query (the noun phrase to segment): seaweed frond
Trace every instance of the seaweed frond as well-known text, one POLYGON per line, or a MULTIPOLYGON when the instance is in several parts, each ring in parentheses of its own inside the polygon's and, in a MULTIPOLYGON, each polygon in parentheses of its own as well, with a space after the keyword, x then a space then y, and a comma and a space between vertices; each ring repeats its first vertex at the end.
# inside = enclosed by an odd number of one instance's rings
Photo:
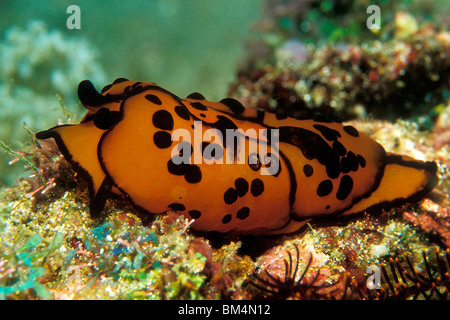
POLYGON ((0 149, 9 154, 15 157, 14 161, 20 160, 25 162, 37 175, 39 178, 42 185, 46 185, 46 180, 42 174, 40 172, 34 163, 26 157, 30 155, 28 154, 23 152, 17 151, 14 150, 5 143, 4 142, 0 140, 0 149))

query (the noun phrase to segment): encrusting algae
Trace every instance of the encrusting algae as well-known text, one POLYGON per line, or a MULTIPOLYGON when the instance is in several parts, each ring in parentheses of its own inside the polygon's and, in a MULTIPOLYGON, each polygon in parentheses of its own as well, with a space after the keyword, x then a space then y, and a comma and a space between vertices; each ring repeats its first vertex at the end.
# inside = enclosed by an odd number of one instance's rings
MULTIPOLYGON (((19 186, 2 189, 0 278, 1 298, 12 299, 214 299, 222 298, 245 299, 260 297, 253 285, 247 279, 257 270, 268 269, 274 277, 283 278, 283 252, 294 245, 300 248, 301 255, 299 271, 304 268, 309 256, 314 257, 308 271, 320 272, 320 277, 315 286, 328 285, 340 280, 344 272, 361 287, 367 279, 367 266, 379 265, 389 257, 407 253, 420 272, 422 250, 430 257, 439 246, 448 247, 446 240, 438 241, 439 233, 424 233, 402 217, 430 213, 430 202, 438 210, 444 207, 428 199, 417 205, 411 205, 376 216, 364 216, 356 220, 328 226, 310 225, 299 234, 270 239, 230 238, 231 244, 219 246, 191 232, 189 221, 174 213, 156 218, 153 222, 140 219, 129 205, 119 200, 107 200, 105 217, 97 220, 90 219, 88 211, 88 198, 84 186, 73 178, 73 173, 52 142, 45 141, 27 155, 47 165, 37 168, 46 181, 62 179, 65 183, 50 184, 44 194, 33 190, 41 188, 40 177, 33 172, 33 177, 21 180, 19 186), (51 155, 47 162, 42 161, 43 155, 51 155), (250 253, 246 246, 249 241, 253 247, 250 253), (276 262, 282 267, 273 267, 276 262), (259 250, 259 257, 253 254, 259 250), (49 160, 57 169, 50 166, 49 160)), ((366 126, 358 124, 359 129, 375 136, 385 126, 398 131, 401 144, 392 145, 393 151, 405 150, 418 141, 419 132, 415 133, 402 124, 381 123, 377 126, 368 121, 366 126)), ((448 171, 441 166, 441 181, 448 181, 448 171)), ((341 290, 330 297, 340 297, 341 290)), ((290 298, 302 298, 294 293, 290 298)), ((445 192, 440 184, 436 189, 445 192)), ((311 277, 305 277, 306 281, 312 281, 311 277)), ((317 295, 325 299, 331 296, 317 295)), ((441 214, 440 219, 447 219, 441 214)))
POLYGON ((59 199, 42 203, 33 208, 33 200, 23 196, 18 196, 26 187, 21 186, 4 195, 7 203, 2 203, 3 214, 9 214, 8 222, 2 221, 1 298, 14 299, 42 298, 67 299, 198 299, 202 297, 199 291, 206 278, 202 271, 205 267, 206 258, 189 247, 193 237, 186 233, 184 219, 177 219, 168 224, 158 219, 150 228, 142 226, 139 219, 128 210, 110 203, 107 210, 121 212, 101 221, 95 221, 90 218, 86 210, 86 196, 79 191, 67 192, 59 199))
MULTIPOLYGON (((103 218, 97 220, 89 218, 88 199, 84 184, 74 179, 73 171, 57 150, 54 142, 44 141, 22 154, 35 166, 31 176, 20 181, 20 186, 2 189, 2 199, 0 277, 2 298, 11 299, 39 298, 46 299, 213 299, 223 298, 246 299, 263 297, 250 280, 255 270, 268 270, 273 277, 282 279, 284 275, 283 253, 294 245, 300 249, 298 273, 306 267, 307 260, 312 257, 308 270, 311 275, 302 278, 302 284, 317 286, 314 296, 303 296, 296 292, 283 293, 283 298, 360 298, 360 295, 341 295, 347 290, 364 287, 367 276, 366 270, 371 265, 379 266, 391 256, 407 254, 416 265, 418 272, 422 270, 421 252, 433 257, 435 250, 447 242, 446 238, 436 242, 437 238, 421 231, 403 217, 444 209, 430 199, 376 216, 365 215, 355 220, 329 225, 310 225, 299 234, 280 237, 275 239, 226 237, 217 244, 190 231, 190 221, 174 213, 158 217, 153 221, 140 217, 129 204, 120 200, 108 199, 103 218), (337 285, 345 277, 345 281, 352 280, 352 285, 337 285)), ((408 123, 368 122, 352 123, 363 131, 375 137, 386 128, 389 133, 397 132, 400 143, 386 143, 387 150, 412 154, 418 157, 416 144, 422 145, 423 156, 439 159, 443 150, 434 150, 429 139, 420 144, 420 132, 411 130, 408 123)), ((448 172, 441 163, 439 192, 448 179, 448 172)), ((441 214, 440 220, 447 218, 441 214)), ((439 238, 439 233, 431 232, 439 238)))
MULTIPOLYGON (((48 172, 39 172, 49 180, 57 179, 46 174, 64 175, 68 180, 66 184, 54 184, 43 192, 35 192, 32 188, 42 189, 38 175, 20 181, 20 186, 2 189, 0 206, 2 210, 0 229, 2 236, 0 244, 0 298, 5 299, 212 299, 231 296, 230 290, 238 288, 227 274, 232 271, 238 278, 236 285, 246 279, 241 266, 234 263, 236 251, 240 245, 227 245, 213 253, 208 240, 191 235, 189 231, 189 221, 174 213, 156 218, 151 224, 144 226, 143 222, 129 205, 119 200, 109 200, 105 209, 107 214, 104 219, 96 220, 91 219, 88 212, 88 199, 83 186, 75 181, 70 168, 60 164, 66 161, 57 154, 51 159, 61 171, 52 171, 51 167, 43 166, 48 172)), ((51 142, 44 142, 35 151, 34 160, 46 158, 56 146, 51 142)))
MULTIPOLYGON (((230 93, 246 105, 282 112, 301 117, 320 111, 331 116, 339 115, 348 120, 344 125, 351 125, 382 144, 388 152, 405 154, 421 160, 437 161, 439 183, 428 197, 415 204, 407 204, 375 215, 361 214, 354 218, 307 224, 297 233, 270 237, 200 233, 192 230, 192 221, 173 211, 157 216, 147 216, 135 210, 130 203, 119 198, 107 199, 102 217, 95 219, 90 217, 88 189, 85 182, 76 175, 53 141, 36 141, 33 137, 28 148, 16 152, 2 142, 1 148, 15 161, 22 162, 31 176, 19 180, 17 186, 0 189, 0 299, 313 299, 448 299, 450 263, 449 167, 450 151, 448 133, 450 129, 448 100, 448 33, 435 31, 418 23, 417 28, 396 33, 393 41, 373 48, 354 45, 340 46, 329 44, 301 57, 304 64, 285 62, 260 68, 247 66, 236 83, 230 86, 230 93), (418 84, 415 77, 402 78, 402 74, 412 75, 419 69, 429 85, 426 91, 415 92, 398 110, 392 107, 402 97, 402 93, 418 84), (380 271, 380 289, 371 289, 367 282, 375 269, 380 271), (390 121, 367 119, 368 113, 392 119, 402 115, 411 116, 409 120, 390 121), (386 102, 389 114, 376 106, 386 102), (367 67, 365 71, 352 67, 358 63, 367 67), (413 100, 420 96, 421 103, 417 107, 413 100), (363 89, 358 85, 361 79, 367 86, 363 89), (386 52, 395 53, 389 61, 386 52), (386 73, 389 65, 398 66, 386 73), (432 114, 424 115, 427 106, 432 114)), ((303 46, 286 46, 282 50, 305 50, 303 46)), ((397 16, 398 23, 409 17, 397 16)))

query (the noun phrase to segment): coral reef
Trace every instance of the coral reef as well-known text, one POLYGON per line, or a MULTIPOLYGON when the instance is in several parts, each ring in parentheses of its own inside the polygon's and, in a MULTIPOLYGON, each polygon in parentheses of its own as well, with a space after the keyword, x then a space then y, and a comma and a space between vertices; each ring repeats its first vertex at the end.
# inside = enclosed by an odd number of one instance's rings
POLYGON ((377 41, 354 44, 323 45, 318 47, 311 45, 305 46, 302 60, 278 60, 276 65, 266 65, 262 67, 248 67, 240 71, 237 81, 230 88, 230 95, 251 107, 288 114, 297 118, 310 118, 318 113, 345 120, 370 116, 392 120, 400 116, 404 118, 421 116, 434 117, 429 111, 429 105, 435 106, 445 102, 443 93, 449 89, 450 61, 450 43, 441 39, 442 35, 431 28, 424 27, 408 40, 395 39, 384 42, 377 41))
POLYGON ((292 299, 448 299, 448 242, 449 172, 447 168, 450 150, 448 146, 437 150, 433 146, 434 135, 418 129, 418 125, 408 121, 399 121, 392 123, 385 121, 366 121, 356 120, 349 123, 382 143, 388 151, 406 154, 422 159, 437 159, 440 164, 440 184, 429 197, 418 204, 406 206, 374 216, 364 215, 358 219, 309 226, 301 234, 284 237, 283 242, 275 246, 258 257, 254 273, 244 285, 248 298, 292 299), (366 283, 370 274, 368 267, 374 267, 381 271, 381 290, 368 290, 366 283))
POLYGON ((249 51, 248 63, 259 65, 276 62, 280 50, 285 52, 284 44, 295 41, 305 44, 321 44, 328 43, 333 44, 370 42, 374 40, 385 41, 393 37, 400 39, 405 39, 417 32, 419 25, 434 24, 439 29, 448 25, 448 12, 445 5, 440 0, 430 1, 421 0, 414 1, 414 5, 409 1, 383 1, 376 3, 370 3, 366 1, 333 1, 327 0, 323 1, 315 0, 300 1, 294 0, 265 0, 263 8, 263 15, 255 25, 255 29, 260 32, 260 39, 251 41, 247 44, 249 51), (373 12, 367 8, 374 4, 380 8, 380 29, 367 29, 367 21, 373 12))
POLYGON ((450 218, 449 209, 444 207, 439 206, 429 200, 428 200, 423 203, 423 209, 420 213, 416 213, 409 211, 403 211, 403 219, 410 222, 425 232, 425 233, 430 234, 430 237, 436 237, 436 242, 442 242, 442 245, 450 249, 450 218))
POLYGON ((348 300, 358 299, 371 300, 388 300, 421 299, 430 300, 434 299, 447 300, 450 283, 449 273, 450 267, 450 252, 448 248, 441 257, 440 251, 436 249, 433 261, 422 251, 424 270, 420 270, 413 263, 406 252, 402 257, 390 258, 387 264, 381 263, 379 270, 379 278, 371 282, 367 279, 366 283, 358 283, 356 276, 350 282, 351 272, 342 272, 336 281, 329 283, 320 280, 323 268, 316 272, 312 279, 305 278, 311 267, 313 257, 310 257, 302 272, 298 276, 300 255, 298 247, 294 246, 296 252, 295 261, 291 252, 287 251, 288 257, 283 260, 285 267, 281 276, 277 276, 264 269, 265 276, 254 273, 250 279, 250 284, 258 289, 257 294, 265 294, 257 298, 284 299, 298 299, 303 300, 307 299, 348 300), (385 286, 381 288, 381 277, 385 286))
MULTIPOLYGON (((58 152, 54 143, 45 141, 21 152, 19 161, 28 160, 27 166, 31 174, 20 182, 19 186, 1 189, 0 242, 0 296, 5 299, 259 299, 268 298, 301 299, 446 298, 446 277, 438 276, 444 261, 434 259, 424 263, 422 252, 428 257, 434 257, 437 249, 448 246, 447 217, 448 205, 442 204, 448 194, 448 172, 441 162, 441 182, 436 189, 438 196, 375 216, 363 215, 359 217, 308 226, 297 234, 273 238, 249 238, 230 235, 219 237, 219 241, 210 235, 199 235, 190 231, 190 222, 174 213, 156 217, 144 217, 122 199, 108 200, 104 217, 96 220, 89 217, 86 187, 74 177, 72 169, 58 152), (366 291, 369 266, 378 266, 384 275, 382 283, 384 290, 377 293, 366 291), (408 279, 407 290, 397 294, 389 288, 406 287, 398 280, 402 275, 408 279), (399 259, 408 265, 407 270, 398 269, 395 258, 407 254, 409 260, 399 259), (417 290, 412 269, 417 275, 425 272, 425 278, 418 278, 425 295, 417 290), (431 229, 422 223, 424 214, 436 220, 431 229), (391 257, 395 266, 389 268, 391 257)), ((424 133, 407 121, 392 123, 384 121, 353 121, 348 123, 384 143, 387 150, 407 154, 424 159, 448 159, 448 148, 433 149, 433 135, 424 133)))
POLYGON ((204 299, 229 298, 240 289, 238 284, 244 282, 246 275, 242 261, 253 264, 247 259, 234 260, 239 245, 230 244, 212 252, 208 240, 189 234, 189 221, 174 213, 159 217, 143 217, 121 199, 108 201, 105 217, 97 220, 91 219, 88 212, 88 199, 85 182, 78 182, 69 164, 59 153, 55 144, 48 140, 21 152, 21 161, 27 160, 27 167, 32 174, 20 180, 19 186, 0 189, 0 230, 2 234, 0 241, 0 299, 204 299), (233 273, 233 282, 229 273, 233 273))
MULTIPOLYGON (((80 201, 85 195, 78 192, 68 193, 53 202, 41 203, 34 209, 32 199, 17 197, 17 193, 25 193, 21 185, 22 190, 10 190, 3 195, 8 203, 2 203, 2 216, 8 214, 8 220, 1 223, 2 235, 1 246, 0 297, 4 299, 52 298, 57 299, 195 299, 202 298, 200 289, 207 276, 203 273, 207 258, 194 249, 200 245, 190 246, 192 237, 186 233, 184 220, 177 219, 169 224, 159 219, 149 228, 142 226, 139 219, 128 210, 120 206, 120 214, 111 216, 104 221, 92 221, 86 213, 85 201, 80 201)), ((110 210, 119 212, 119 207, 112 203, 110 210)))
POLYGON ((264 15, 256 26, 261 34, 259 41, 248 42, 248 58, 239 71, 237 81, 230 86, 229 93, 248 106, 287 114, 299 118, 310 118, 318 113, 345 120, 371 116, 380 119, 414 118, 422 125, 430 127, 439 111, 437 107, 448 99, 450 66, 450 45, 447 18, 438 1, 418 1, 412 6, 402 1, 385 1, 376 4, 381 9, 382 20, 380 29, 366 28, 368 2, 328 1, 295 1, 267 0, 265 4, 264 15), (437 109, 430 113, 430 106, 437 109))
POLYGON ((410 299, 415 300, 421 298, 427 300, 436 299, 447 300, 450 283, 449 273, 450 267, 450 259, 448 248, 444 253, 442 258, 440 251, 436 249, 433 264, 430 263, 426 254, 422 251, 424 270, 420 271, 414 267, 412 262, 406 253, 401 264, 399 257, 389 259, 389 270, 384 263, 380 266, 386 287, 375 290, 366 290, 366 293, 359 291, 360 297, 364 299, 374 299, 393 300, 410 299))
POLYGON ((437 108, 440 109, 439 115, 436 121, 433 131, 433 138, 434 140, 433 147, 437 150, 441 149, 446 146, 450 145, 450 100, 449 100, 446 107, 444 104, 438 106, 437 108))

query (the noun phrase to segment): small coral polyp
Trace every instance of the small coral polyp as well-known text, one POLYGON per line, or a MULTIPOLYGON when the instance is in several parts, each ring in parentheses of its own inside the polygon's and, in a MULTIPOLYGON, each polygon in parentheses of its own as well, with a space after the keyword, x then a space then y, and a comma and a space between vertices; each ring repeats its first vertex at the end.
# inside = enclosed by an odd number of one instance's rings
MULTIPOLYGON (((301 120, 244 107, 239 101, 229 98, 216 102, 207 101, 200 93, 193 93, 183 99, 153 83, 135 81, 119 78, 98 93, 90 81, 82 81, 78 88, 79 99, 88 110, 80 124, 57 126, 35 134, 38 139, 54 138, 60 150, 76 171, 89 185, 91 215, 98 216, 104 207, 106 199, 113 195, 122 195, 137 208, 151 214, 161 214, 173 209, 195 220, 191 225, 193 230, 260 234, 282 234, 294 232, 310 220, 323 220, 363 212, 372 213, 422 199, 438 183, 436 162, 422 162, 406 156, 387 153, 381 145, 353 127, 321 118, 301 120), (258 150, 231 164, 207 159, 196 164, 190 156, 188 163, 175 161, 175 157, 200 151, 193 148, 201 148, 203 158, 207 153, 217 161, 229 153, 228 146, 233 143, 226 134, 227 129, 241 133, 234 137, 242 145, 248 145, 250 150, 258 150), (183 141, 176 144, 172 135, 175 129, 183 129, 194 134, 194 130, 202 130, 202 137, 208 129, 216 139, 205 141, 198 145, 183 141), (274 158, 278 165, 271 175, 260 174, 272 167, 274 158), (280 143, 276 146, 270 145, 272 134, 276 135, 280 143), (266 136, 253 136, 248 132, 260 132, 266 130, 266 136), (202 152, 211 148, 215 150, 214 154, 202 152), (265 144, 265 150, 258 149, 265 144)), ((237 149, 233 156, 237 159, 237 149)))

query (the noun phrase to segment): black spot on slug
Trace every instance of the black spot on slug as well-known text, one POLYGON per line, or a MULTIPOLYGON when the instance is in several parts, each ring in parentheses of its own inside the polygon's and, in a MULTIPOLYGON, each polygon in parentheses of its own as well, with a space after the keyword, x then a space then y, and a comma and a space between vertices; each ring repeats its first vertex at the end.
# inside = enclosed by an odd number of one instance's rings
POLYGON ((232 218, 231 214, 226 214, 222 219, 222 223, 225 224, 229 223, 230 222, 232 218))
MULTIPOLYGON (((300 149, 304 157, 309 160, 317 159, 319 163, 325 166, 327 175, 331 179, 337 178, 341 172, 341 167, 340 158, 336 153, 320 135, 309 130, 296 127, 286 126, 284 127, 279 127, 279 141, 288 143, 297 147, 300 149)), ((335 137, 333 133, 333 137, 335 137)))
POLYGON ((156 146, 161 149, 165 149, 171 146, 172 145, 171 134, 165 131, 158 131, 154 134, 153 139, 153 140, 156 146))
POLYGON ((192 210, 188 211, 188 212, 191 217, 191 218, 196 219, 200 218, 201 214, 201 212, 197 210, 192 210))
POLYGON ((344 156, 347 152, 346 148, 337 140, 333 142, 332 147, 335 152, 338 156, 344 156))
POLYGON ((225 98, 220 101, 220 102, 227 106, 233 113, 237 115, 241 115, 245 110, 245 108, 238 100, 231 98, 225 98))
POLYGON ((343 129, 346 133, 354 137, 359 137, 359 133, 357 129, 352 126, 348 125, 349 126, 344 126, 343 129))
POLYGON ((147 94, 144 98, 151 102, 157 105, 162 105, 162 101, 155 95, 151 94, 147 94))
POLYGON ((174 126, 174 123, 172 115, 167 111, 165 110, 159 110, 154 113, 154 114, 152 118, 153 125, 157 128, 164 130, 172 130, 174 126))
POLYGON ((106 108, 102 108, 96 112, 93 117, 94 121, 94 125, 98 128, 102 130, 108 130, 120 121, 120 112, 116 111, 110 111, 110 110, 106 108))
POLYGON ((243 197, 248 191, 249 189, 249 185, 247 181, 243 178, 239 178, 235 180, 235 189, 236 187, 237 194, 239 197, 243 197))
POLYGON ((185 179, 188 183, 192 183, 192 184, 200 182, 202 178, 202 175, 200 167, 196 165, 188 165, 188 168, 185 175, 185 179))
POLYGON ((358 154, 357 157, 359 164, 362 167, 360 168, 364 168, 366 165, 366 161, 364 157, 358 154))
POLYGON ((192 107, 193 107, 198 110, 202 111, 206 111, 207 109, 207 107, 201 103, 199 102, 193 102, 191 103, 192 107))
POLYGON ((332 192, 333 188, 333 185, 331 180, 327 179, 328 180, 324 180, 319 184, 316 192, 318 196, 323 197, 328 195, 332 192))
POLYGON ((249 216, 250 210, 248 207, 241 207, 243 208, 239 209, 236 215, 236 216, 238 219, 243 220, 247 218, 249 216))
POLYGON ((138 81, 136 82, 132 85, 132 89, 133 89, 137 87, 143 83, 139 81, 138 81))
POLYGON ((186 210, 186 208, 183 204, 177 203, 173 203, 169 205, 168 206, 168 207, 174 210, 178 211, 182 211, 186 210))
POLYGON ((176 106, 174 109, 175 113, 181 118, 185 120, 190 120, 190 114, 186 107, 184 106, 176 106))
POLYGON ((303 171, 306 177, 310 177, 314 172, 314 170, 312 166, 308 164, 306 164, 305 166, 304 164, 303 171))
POLYGON ((169 173, 180 176, 185 175, 189 165, 187 164, 182 163, 178 164, 175 164, 172 159, 170 159, 167 165, 169 173))
POLYGON ((347 173, 351 171, 357 171, 359 166, 359 162, 357 156, 351 151, 350 150, 347 154, 347 156, 342 158, 341 161, 341 169, 342 173, 347 173))
POLYGON ((316 124, 312 126, 321 132, 322 135, 329 141, 333 141, 337 140, 338 137, 341 137, 341 135, 338 131, 327 127, 323 125, 316 124))
POLYGON ((254 197, 256 197, 262 194, 264 190, 264 184, 262 180, 258 178, 256 179, 254 179, 251 184, 251 192, 254 197))
POLYGON ((236 190, 233 188, 229 188, 224 194, 224 200, 226 204, 231 204, 235 202, 238 198, 238 194, 236 190))
POLYGON ((347 157, 349 161, 350 165, 350 169, 353 171, 357 171, 359 166, 359 162, 357 156, 351 151, 350 150, 347 154, 347 157))
POLYGON ((345 175, 341 178, 340 183, 338 190, 336 194, 336 197, 338 200, 342 200, 346 199, 351 192, 353 187, 353 180, 350 176, 346 175, 345 175))

